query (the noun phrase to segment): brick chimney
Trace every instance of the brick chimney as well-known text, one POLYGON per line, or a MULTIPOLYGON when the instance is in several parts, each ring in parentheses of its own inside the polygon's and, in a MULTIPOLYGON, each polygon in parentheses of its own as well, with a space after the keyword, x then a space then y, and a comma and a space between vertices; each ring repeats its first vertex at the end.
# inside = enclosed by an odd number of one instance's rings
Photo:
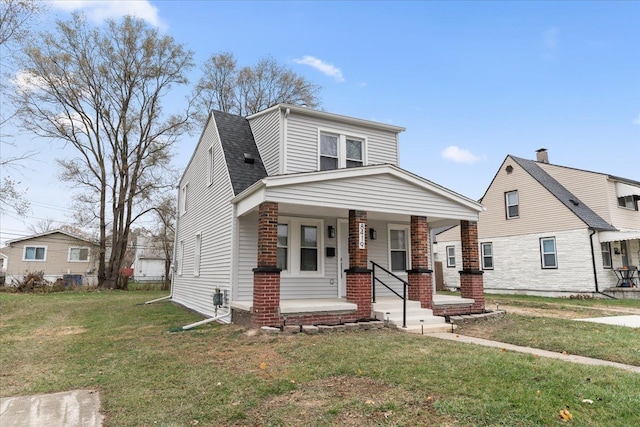
POLYGON ((549 161, 547 149, 543 148, 539 148, 541 149, 536 150, 536 158, 537 162, 544 163, 549 163, 549 161))

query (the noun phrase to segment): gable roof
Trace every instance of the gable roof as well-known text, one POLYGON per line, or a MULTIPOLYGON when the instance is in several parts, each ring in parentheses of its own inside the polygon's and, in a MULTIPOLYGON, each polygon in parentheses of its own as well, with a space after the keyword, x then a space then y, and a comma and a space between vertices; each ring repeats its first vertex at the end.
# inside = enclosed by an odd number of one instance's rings
POLYGON ((74 239, 80 240, 94 245, 97 244, 91 240, 65 231, 60 229, 55 229, 57 230, 53 230, 24 237, 11 240, 6 242, 7 246, 8 245, 22 241, 28 240, 45 236, 57 233, 65 235, 74 239))
POLYGON ((244 117, 216 110, 212 112, 218 132, 223 150, 234 193, 236 196, 256 182, 267 176, 267 173, 262 161, 249 124, 248 120, 244 117), (250 155, 254 160, 253 164, 245 162, 245 154, 250 155))
POLYGON ((512 159, 571 211, 590 228, 600 231, 615 231, 617 229, 608 223, 581 201, 565 187, 540 167, 536 161, 521 158, 509 155, 512 159))

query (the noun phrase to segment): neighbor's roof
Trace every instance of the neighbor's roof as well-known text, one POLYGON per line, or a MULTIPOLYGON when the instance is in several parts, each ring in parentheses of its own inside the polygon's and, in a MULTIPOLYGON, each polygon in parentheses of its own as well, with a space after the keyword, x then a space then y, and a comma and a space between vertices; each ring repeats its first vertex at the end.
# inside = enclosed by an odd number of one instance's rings
POLYGON ((96 244, 94 241, 68 232, 60 229, 55 229, 57 230, 53 230, 24 237, 11 240, 6 242, 7 245, 22 241, 28 240, 45 236, 57 233, 59 233, 75 239, 84 241, 91 244, 96 244))
POLYGON ((244 117, 220 111, 213 111, 213 114, 220 138, 233 189, 236 196, 256 182, 267 176, 267 173, 262 161, 249 124, 248 120, 244 117), (253 157, 255 163, 249 163, 245 162, 245 153, 253 157))
POLYGON ((591 228, 601 231, 615 231, 617 229, 608 223, 581 201, 565 187, 540 167, 536 161, 521 158, 510 155, 510 157, 562 203, 580 219, 591 228))

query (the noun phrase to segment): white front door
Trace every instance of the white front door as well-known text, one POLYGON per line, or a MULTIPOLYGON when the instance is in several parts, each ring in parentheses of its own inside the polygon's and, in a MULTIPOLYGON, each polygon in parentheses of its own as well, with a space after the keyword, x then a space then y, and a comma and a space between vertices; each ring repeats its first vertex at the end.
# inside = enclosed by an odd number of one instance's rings
POLYGON ((344 270, 349 268, 349 248, 348 241, 349 235, 348 224, 348 220, 344 219, 337 219, 338 230, 338 234, 337 238, 338 242, 338 252, 337 256, 338 268, 338 297, 346 297, 346 274, 344 270))

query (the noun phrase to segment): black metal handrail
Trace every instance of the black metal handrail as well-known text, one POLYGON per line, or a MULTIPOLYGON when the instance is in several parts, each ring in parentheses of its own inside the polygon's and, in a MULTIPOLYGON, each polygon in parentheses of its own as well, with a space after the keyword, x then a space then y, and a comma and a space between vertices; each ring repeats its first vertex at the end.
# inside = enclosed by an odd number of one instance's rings
POLYGON ((372 261, 370 261, 372 265, 372 300, 374 304, 376 301, 375 285, 377 281, 384 286, 393 293, 397 296, 403 300, 403 323, 402 327, 406 329, 406 310, 407 292, 407 288, 410 286, 408 282, 376 263, 372 261), (376 267, 403 283, 403 294, 402 296, 376 276, 376 267))

